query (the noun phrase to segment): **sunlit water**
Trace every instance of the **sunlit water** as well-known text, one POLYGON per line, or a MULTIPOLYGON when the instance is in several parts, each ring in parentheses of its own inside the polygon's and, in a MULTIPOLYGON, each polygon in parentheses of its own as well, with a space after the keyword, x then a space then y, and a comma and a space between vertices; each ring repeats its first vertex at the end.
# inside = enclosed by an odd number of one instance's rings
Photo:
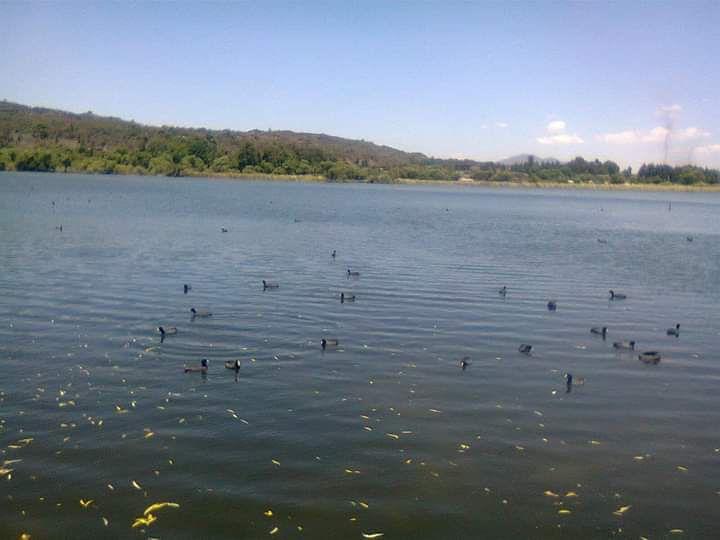
POLYGON ((720 533, 720 326, 720 198, 717 194, 635 193, 309 184, 0 173, 0 465, 0 527, 0 537, 65 538, 355 538, 384 532, 384 538, 717 538, 720 533), (660 350, 663 360, 653 367, 612 348, 617 340, 636 340, 638 350, 660 350), (158 510, 151 525, 130 528, 146 507, 161 500, 181 505, 158 510), (178 333, 161 343, 156 326, 177 326, 178 333), (209 358, 208 376, 182 370, 209 358), (338 350, 321 351, 321 337, 340 339, 338 350), (190 319, 192 306, 213 312, 211 318, 190 319), (607 341, 589 333, 590 326, 608 326, 607 341), (224 368, 224 361, 240 358, 240 374, 224 368), (628 295, 628 300, 609 302, 609 288, 628 295), (279 289, 262 292, 262 278, 281 284, 279 289), (339 303, 340 291, 355 293, 355 303, 339 303), (564 372, 579 382, 566 394, 564 372), (520 343, 533 344, 531 357, 518 353, 520 343), (679 339, 665 334, 677 323, 682 324, 679 339), (359 279, 347 279, 347 268, 361 272, 359 279), (546 309, 549 298, 558 302, 556 313, 546 309), (463 356, 471 357, 465 372, 458 365, 463 356))

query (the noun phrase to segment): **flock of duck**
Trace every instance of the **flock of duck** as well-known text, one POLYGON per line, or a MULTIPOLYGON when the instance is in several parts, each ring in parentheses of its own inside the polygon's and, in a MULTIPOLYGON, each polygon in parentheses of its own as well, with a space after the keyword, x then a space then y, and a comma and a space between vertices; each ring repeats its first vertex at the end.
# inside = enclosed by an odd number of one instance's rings
MULTIPOLYGON (((645 351, 638 354, 638 359, 647 364, 658 364, 662 358, 661 354, 657 351, 645 351)), ((633 339, 632 341, 617 341, 613 342, 613 348, 620 350, 629 350, 634 351, 636 343, 633 339)), ((608 327, 605 326, 601 327, 592 327, 590 330, 591 334, 600 335, 604 341, 607 336, 608 327)), ((627 299, 627 295, 609 290, 609 297, 610 301, 618 301, 627 299)), ((673 328, 668 328, 665 333, 669 336, 679 337, 680 333, 680 325, 679 323, 673 328)), ((521 344, 519 348, 519 352, 530 355, 532 350, 532 345, 528 344, 521 344)), ((557 302, 554 300, 549 300, 547 304, 547 310, 552 311, 557 311, 557 302)), ((504 285, 498 292, 503 297, 507 295, 508 289, 504 285)), ((572 384, 572 375, 566 372, 565 376, 569 386, 572 384)), ((465 363, 461 363, 461 367, 465 370, 465 363)))
MULTIPOLYGON (((658 351, 651 350, 639 353, 638 359, 647 364, 657 364, 661 361, 662 357, 658 351)), ((614 349, 635 351, 636 341, 616 341, 612 343, 614 349)), ((192 373, 196 372, 207 373, 209 366, 207 359, 202 359, 199 367, 184 367, 184 373, 192 373)), ((340 342, 334 338, 323 337, 320 342, 321 350, 338 347, 340 342)), ((176 327, 167 327, 159 326, 157 329, 161 336, 161 343, 166 337, 176 335, 178 331, 176 327)), ((193 319, 211 317, 212 313, 208 310, 192 308, 190 310, 193 319)), ((627 299, 627 295, 610 289, 609 294, 609 301, 621 301, 627 299)), ((593 327, 589 330, 592 334, 601 336, 604 341, 607 337, 608 327, 593 327)), ((355 294, 340 292, 340 303, 353 302, 357 299, 355 294)), ((241 364, 239 360, 230 360, 225 362, 225 368, 238 372, 241 364)), ((262 280, 263 291, 272 290, 281 288, 278 283, 262 280)), ((524 343, 519 346, 519 352, 526 355, 531 355, 533 347, 531 344, 524 343)), ((668 336, 680 337, 680 324, 676 324, 674 328, 668 328, 666 332, 668 336)), ((460 360, 460 368, 465 371, 470 364, 470 358, 466 356, 460 360)), ((346 272, 348 279, 360 277, 360 272, 348 268, 346 272)), ((573 377, 571 373, 565 373, 564 377, 569 391, 573 383, 573 377)), ((557 311, 557 302, 550 299, 547 303, 547 310, 552 311, 557 311)), ((191 285, 184 283, 183 288, 184 294, 188 294, 192 289, 191 285)), ((504 297, 508 294, 508 288, 504 286, 497 292, 504 297)), ((330 254, 334 261, 338 253, 334 249, 330 254)), ((223 227, 222 232, 228 232, 223 227)))

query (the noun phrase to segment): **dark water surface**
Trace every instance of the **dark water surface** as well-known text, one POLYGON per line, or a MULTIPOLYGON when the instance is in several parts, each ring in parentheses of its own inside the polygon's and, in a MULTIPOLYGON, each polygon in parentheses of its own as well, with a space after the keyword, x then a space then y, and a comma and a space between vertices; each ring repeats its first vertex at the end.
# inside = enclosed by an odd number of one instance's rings
POLYGON ((362 534, 384 533, 383 539, 532 538, 720 538, 720 198, 717 194, 643 193, 306 184, 2 173, 0 183, 0 538, 139 538, 363 538, 362 534), (664 358, 655 367, 612 348, 616 340, 636 340, 638 350, 659 350, 664 358), (146 507, 163 500, 181 507, 160 509, 151 525, 130 528, 146 507), (205 356, 211 362, 208 375, 182 373, 205 356), (157 325, 176 326, 179 333, 160 343, 157 325), (320 351, 323 336, 340 339, 338 350, 320 351), (213 311, 211 318, 190 320, 192 306, 213 311), (579 383, 567 394, 562 374, 568 370, 579 383), (607 341, 589 333, 590 326, 608 326, 607 341), (609 288, 629 295, 626 301, 607 301, 609 288), (357 302, 339 304, 341 290, 357 294, 357 302), (280 289, 262 292, 261 279, 279 282, 280 289), (237 377, 223 362, 236 359, 243 364, 237 377), (680 322, 680 338, 667 336, 664 330, 680 322), (532 357, 518 353, 520 343, 533 344, 532 357), (472 362, 464 372, 458 362, 466 354, 472 362), (556 313, 545 309, 549 298, 558 301, 556 313), (348 266, 362 275, 348 280, 348 266))

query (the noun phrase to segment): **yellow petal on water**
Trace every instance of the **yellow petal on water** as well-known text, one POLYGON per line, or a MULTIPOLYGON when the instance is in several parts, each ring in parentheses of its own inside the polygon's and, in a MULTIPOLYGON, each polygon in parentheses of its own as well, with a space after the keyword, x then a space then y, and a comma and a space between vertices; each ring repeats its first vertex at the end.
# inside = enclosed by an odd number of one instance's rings
POLYGON ((578 496, 576 492, 572 491, 570 491, 566 493, 565 496, 567 498, 577 497, 578 496))
POLYGON ((410 458, 409 458, 404 461, 405 464, 410 464, 414 461, 410 458))
POLYGON ((400 438, 399 435, 392 433, 386 433, 386 437, 387 436, 391 438, 398 439, 400 438))
POLYGON ((377 532, 375 533, 368 533, 362 532, 363 539, 364 538, 370 540, 372 539, 379 538, 384 536, 384 533, 377 532))
POLYGON ((109 521, 106 517, 102 517, 103 524, 107 527, 109 525, 109 521))
POLYGON ((13 472, 14 469, 10 469, 2 467, 0 467, 0 478, 5 476, 8 475, 13 472))
POLYGON ((546 496, 555 498, 559 498, 559 495, 552 491, 548 490, 543 493, 546 496))
POLYGON ((372 428, 368 426, 364 426, 363 429, 365 429, 367 431, 372 431, 372 428))
POLYGON ((112 484, 108 483, 107 485, 108 489, 111 489, 109 490, 114 491, 115 488, 114 487, 112 484))
POLYGON ((362 508, 367 509, 369 508, 369 505, 365 502, 361 501, 358 503, 362 508))
POLYGON ((138 490, 142 490, 142 488, 134 479, 131 483, 133 487, 137 489, 138 490))
POLYGON ((562 509, 558 511, 559 516, 560 515, 567 515, 571 514, 571 511, 567 509, 562 509))
POLYGON ((280 529, 276 526, 268 533, 271 535, 272 535, 276 534, 279 530, 280 529))
POLYGON ((155 503, 149 506, 144 510, 143 515, 147 516, 158 510, 168 507, 169 508, 178 508, 181 506, 177 503, 171 502, 158 502, 160 503, 155 503))
POLYGON ((621 516, 626 512, 633 506, 629 505, 627 506, 623 506, 617 509, 613 514, 617 516, 621 516))
POLYGON ((132 528, 136 528, 144 525, 148 526, 158 519, 152 514, 148 514, 148 515, 144 517, 137 517, 132 525, 132 528))
POLYGON ((88 506, 94 502, 92 499, 86 501, 82 499, 79 500, 80 504, 83 508, 87 508, 88 506))
POLYGON ((592 445, 599 445, 602 443, 599 441, 595 440, 591 440, 588 442, 592 445))
POLYGON ((688 468, 687 468, 683 466, 677 466, 677 470, 683 472, 688 472, 688 468))
POLYGON ((150 431, 146 433, 145 432, 144 438, 147 439, 152 437, 156 434, 154 432, 150 431))
POLYGON ((269 509, 263 513, 267 517, 272 517, 273 515, 273 513, 271 509, 269 509))
POLYGON ((278 461, 274 459, 271 460, 271 461, 274 465, 279 466, 282 464, 278 461))
POLYGON ((672 529, 668 532, 670 532, 670 534, 683 534, 684 532, 684 530, 682 529, 672 529))

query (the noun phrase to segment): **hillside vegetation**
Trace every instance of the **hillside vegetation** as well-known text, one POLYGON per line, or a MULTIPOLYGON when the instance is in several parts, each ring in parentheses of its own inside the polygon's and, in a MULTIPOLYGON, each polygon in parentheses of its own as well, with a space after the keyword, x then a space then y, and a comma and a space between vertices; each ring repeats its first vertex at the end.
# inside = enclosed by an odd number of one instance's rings
POLYGON ((691 166, 643 165, 635 176, 629 168, 623 171, 613 162, 587 161, 579 157, 565 164, 552 160, 539 161, 530 156, 526 162, 512 165, 490 162, 436 159, 420 153, 410 153, 360 140, 352 140, 327 135, 281 131, 237 131, 148 126, 116 118, 98 116, 90 112, 79 114, 44 108, 34 108, 4 101, 0 105, 0 170, 184 176, 193 175, 310 175, 333 181, 356 181, 391 182, 398 179, 457 180, 462 177, 495 182, 531 181, 621 183, 629 182, 720 183, 720 172, 691 166))

